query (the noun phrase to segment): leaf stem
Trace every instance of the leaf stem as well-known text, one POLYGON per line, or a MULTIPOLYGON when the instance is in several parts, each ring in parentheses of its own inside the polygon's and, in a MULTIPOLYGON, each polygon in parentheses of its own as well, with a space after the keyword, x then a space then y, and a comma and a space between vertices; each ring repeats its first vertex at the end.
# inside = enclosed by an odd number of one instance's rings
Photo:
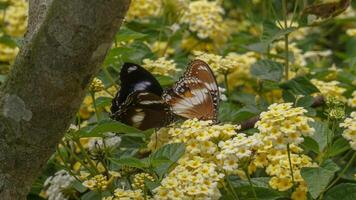
POLYGON ((288 142, 287 147, 288 158, 290 170, 292 181, 294 187, 295 185, 294 175, 293 171, 291 159, 290 149, 290 145, 288 142))

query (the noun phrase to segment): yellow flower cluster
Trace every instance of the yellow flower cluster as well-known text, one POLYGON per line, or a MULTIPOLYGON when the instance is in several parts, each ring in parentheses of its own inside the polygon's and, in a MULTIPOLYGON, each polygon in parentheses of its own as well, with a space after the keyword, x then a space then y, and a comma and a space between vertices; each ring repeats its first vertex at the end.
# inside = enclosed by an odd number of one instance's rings
POLYGON ((126 18, 129 21, 135 19, 142 19, 153 16, 157 16, 159 15, 161 10, 162 4, 161 0, 132 0, 130 6, 130 7, 127 13, 126 18))
POLYGON ((178 166, 165 177, 161 183, 161 186, 157 187, 154 191, 155 194, 154 199, 160 200, 175 199, 208 199, 215 200, 219 199, 221 195, 218 188, 218 183, 225 175, 217 172, 217 167, 214 163, 206 161, 203 157, 197 156, 192 157, 184 157, 178 161, 178 166))
POLYGON ((201 51, 193 51, 194 56, 195 54, 196 59, 200 59, 208 63, 212 70, 217 74, 223 75, 226 74, 231 74, 231 77, 235 77, 239 76, 244 77, 249 75, 250 66, 257 60, 254 53, 250 52, 244 54, 230 53, 224 57, 222 56, 210 53, 205 53, 201 51))
POLYGON ((343 123, 340 124, 340 127, 346 128, 345 129, 342 135, 346 139, 350 142, 350 145, 353 150, 356 150, 356 111, 355 111, 351 113, 350 117, 345 119, 343 123))
POLYGON ((356 28, 352 28, 354 29, 348 29, 346 32, 347 35, 352 37, 356 37, 356 28))
MULTIPOLYGON (((340 101, 345 102, 347 101, 343 94, 343 93, 347 90, 339 86, 337 86, 341 83, 337 81, 331 81, 327 82, 315 79, 312 79, 311 81, 319 90, 322 95, 326 97, 330 97, 335 98, 340 101)), ((316 93, 315 95, 317 95, 316 93)))
MULTIPOLYGON (((286 150, 282 151, 278 150, 274 150, 276 151, 267 155, 269 163, 266 169, 266 173, 272 177, 269 182, 271 187, 280 191, 285 191, 291 188, 293 184, 289 162, 287 152, 286 150)), ((311 158, 306 155, 302 154, 297 154, 291 153, 291 160, 294 180, 296 184, 304 185, 305 183, 300 173, 300 169, 304 167, 316 167, 315 163, 313 163, 311 158)))
POLYGON ((146 59, 143 60, 143 67, 149 71, 153 74, 160 75, 169 76, 175 74, 175 73, 180 70, 176 68, 176 63, 172 60, 168 60, 164 57, 162 57, 156 60, 146 59))
POLYGON ((250 158, 252 157, 262 143, 260 139, 260 135, 259 134, 255 134, 251 136, 246 136, 245 134, 241 133, 239 134, 233 138, 226 141, 220 141, 218 145, 221 149, 219 153, 217 154, 216 158, 222 162, 222 168, 226 171, 230 173, 236 172, 236 170, 240 167, 239 164, 241 162, 246 162, 248 163, 250 158))
POLYGON ((88 180, 87 180, 82 183, 83 185, 91 190, 105 190, 108 186, 109 182, 106 176, 100 174, 93 177, 88 180))
POLYGON ((20 50, 16 47, 14 48, 0 43, 0 62, 9 62, 14 60, 19 51, 20 50))
MULTIPOLYGON (((22 37, 26 30, 27 26, 28 4, 27 0, 0 0, 0 2, 6 2, 10 5, 4 10, 0 10, 0 25, 4 25, 3 29, 7 35, 14 37, 22 37)), ((17 47, 11 47, 5 44, 0 44, 0 62, 10 62, 14 60, 19 50, 17 47)))
POLYGON ((159 56, 168 56, 174 54, 175 52, 174 48, 170 47, 169 48, 168 42, 164 41, 156 41, 152 44, 149 44, 149 46, 152 52, 159 56))
MULTIPOLYGON (((158 133, 158 135, 165 135, 165 140, 169 143, 185 143, 186 147, 186 151, 182 158, 178 162, 178 166, 162 181, 162 185, 155 190, 155 199, 217 199, 220 197, 220 193, 217 187, 217 182, 221 180, 224 176, 218 172, 220 169, 218 164, 222 162, 216 158, 219 151, 219 146, 213 141, 225 141, 237 135, 236 131, 239 127, 235 125, 228 124, 222 125, 213 125, 211 121, 200 121, 196 119, 190 119, 192 120, 187 120, 180 125, 176 127, 161 129, 158 133)), ((161 142, 157 143, 157 139, 154 139, 150 146, 158 146, 161 142)), ((155 136, 151 138, 157 138, 155 136)))
POLYGON ((99 92, 103 90, 105 88, 103 82, 99 79, 95 77, 91 83, 89 87, 89 91, 94 92, 99 92))
POLYGON ((146 180, 148 180, 154 182, 155 180, 150 174, 146 173, 139 173, 135 175, 133 179, 132 187, 135 189, 139 189, 143 190, 144 188, 145 179, 146 180))
POLYGON ((313 121, 313 119, 303 115, 307 112, 304 108, 300 107, 293 108, 291 103, 284 103, 278 104, 276 103, 269 106, 267 112, 262 112, 260 116, 260 120, 255 125, 259 130, 262 136, 262 140, 265 142, 272 141, 273 148, 280 149, 285 149, 288 144, 299 144, 304 141, 302 135, 306 136, 313 135, 314 129, 309 126, 308 122, 313 121))
MULTIPOLYGON (((4 29, 6 34, 7 34, 14 37, 22 37, 25 32, 27 28, 28 8, 28 2, 25 0, 14 0, 6 1, 5 2, 9 2, 9 6, 5 9, 7 10, 0 11, 0 24, 4 24, 5 25, 4 29)), ((0 0, 0 2, 4 2, 4 1, 4 0, 0 0)))
POLYGON ((190 2, 186 11, 182 17, 181 22, 189 25, 189 31, 196 33, 196 36, 200 39, 210 39, 214 40, 219 39, 219 40, 223 39, 227 39, 228 35, 228 28, 224 22, 223 18, 224 10, 220 5, 218 1, 197 0, 199 1, 194 1, 190 2))
MULTIPOLYGON (((142 200, 147 199, 143 197, 145 196, 142 191, 143 190, 125 190, 120 188, 116 188, 118 189, 115 189, 114 194, 113 196, 105 197, 101 200, 142 200)), ((146 198, 149 199, 151 198, 146 198)))
POLYGON ((355 90, 352 94, 352 96, 349 100, 348 98, 348 105, 353 108, 356 108, 356 92, 355 90))

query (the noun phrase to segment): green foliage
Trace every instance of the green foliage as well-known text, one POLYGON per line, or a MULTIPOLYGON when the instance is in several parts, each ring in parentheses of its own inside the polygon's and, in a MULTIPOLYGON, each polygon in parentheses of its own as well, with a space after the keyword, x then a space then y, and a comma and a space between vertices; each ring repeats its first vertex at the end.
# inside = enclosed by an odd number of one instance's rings
POLYGON ((304 168, 301 170, 301 174, 308 186, 309 190, 309 192, 313 198, 317 198, 321 193, 326 188, 328 184, 332 179, 334 175, 339 169, 338 165, 333 162, 334 161, 328 160, 327 160, 319 167, 304 168))
POLYGON ((356 198, 356 184, 352 183, 342 183, 334 187, 327 192, 324 197, 325 200, 341 200, 339 199, 346 200, 352 200, 356 198))

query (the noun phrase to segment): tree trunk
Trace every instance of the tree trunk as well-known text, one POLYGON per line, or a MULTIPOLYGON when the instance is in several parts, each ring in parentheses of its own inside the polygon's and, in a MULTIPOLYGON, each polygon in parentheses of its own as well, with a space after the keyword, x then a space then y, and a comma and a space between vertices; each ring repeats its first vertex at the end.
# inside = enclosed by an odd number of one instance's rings
POLYGON ((25 199, 33 183, 42 170, 51 154, 53 154, 56 145, 61 138, 73 119, 84 97, 88 85, 99 68, 126 13, 131 0, 30 0, 29 26, 25 41, 10 73, 7 80, 0 90, 0 199, 25 199))

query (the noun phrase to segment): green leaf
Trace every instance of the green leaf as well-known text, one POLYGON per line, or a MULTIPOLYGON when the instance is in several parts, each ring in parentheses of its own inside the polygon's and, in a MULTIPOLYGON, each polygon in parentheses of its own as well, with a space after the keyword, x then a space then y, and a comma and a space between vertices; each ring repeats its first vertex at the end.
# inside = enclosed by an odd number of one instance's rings
POLYGON ((132 157, 127 157, 118 159, 113 158, 109 158, 110 161, 114 164, 120 166, 125 166, 137 168, 142 170, 148 167, 147 164, 139 159, 132 157))
POLYGON ((356 198, 356 184, 354 183, 341 183, 332 188, 325 194, 324 199, 327 200, 355 200, 356 198))
POLYGON ((256 105, 256 103, 255 99, 256 95, 247 93, 233 93, 231 97, 231 99, 232 99, 246 105, 256 105))
POLYGON ((222 102, 219 107, 219 113, 218 118, 219 116, 219 121, 224 122, 231 122, 231 121, 236 114, 237 114, 240 107, 234 104, 227 102, 222 102))
POLYGON ((88 188, 84 187, 82 183, 77 180, 76 180, 71 183, 71 184, 74 189, 81 193, 84 193, 87 189, 88 188))
POLYGON ((251 68, 251 73, 253 76, 262 80, 268 80, 277 82, 280 81, 283 75, 283 65, 279 63, 269 60, 260 60, 253 64, 251 68))
POLYGON ((263 23, 263 33, 262 38, 261 40, 267 43, 270 43, 280 38, 285 35, 290 33, 296 30, 298 28, 292 27, 290 27, 286 29, 281 29, 273 22, 268 22, 268 21, 263 23))
POLYGON ((0 10, 4 10, 10 5, 9 2, 5 1, 6 2, 0 2, 0 10))
POLYGON ((15 40, 14 41, 11 37, 4 35, 5 36, 1 36, 0 39, 0 43, 3 44, 4 44, 12 48, 14 48, 18 46, 15 40))
POLYGON ((173 78, 168 76, 155 76, 158 81, 162 87, 170 86, 174 84, 174 82, 175 82, 173 78))
POLYGON ((160 148, 150 155, 149 159, 151 164, 154 168, 154 170, 158 175, 159 177, 163 177, 164 174, 166 174, 171 166, 178 161, 179 158, 183 155, 185 151, 185 147, 183 143, 171 143, 173 144, 168 144, 160 148))
MULTIPOLYGON (((256 191, 257 200, 274 200, 282 198, 283 196, 281 193, 270 188, 258 187, 254 187, 255 193, 256 191)), ((247 200, 254 200, 256 199, 250 186, 243 186, 235 188, 234 188, 238 195, 240 199, 247 200)))
POLYGON ((306 108, 311 107, 312 103, 313 105, 314 99, 313 97, 308 95, 309 96, 303 96, 303 97, 298 99, 296 103, 297 108, 298 107, 302 107, 306 108))
POLYGON ((322 191, 323 191, 334 176, 335 172, 337 172, 339 169, 338 165, 336 164, 331 160, 326 160, 323 165, 319 167, 303 168, 301 170, 301 174, 308 186, 308 189, 311 195, 314 199, 318 197, 322 191))
POLYGON ((296 77, 288 81, 281 84, 280 85, 281 88, 285 89, 289 89, 295 93, 293 94, 300 95, 308 95, 314 93, 319 92, 319 91, 306 77, 302 76, 298 77, 296 77))
POLYGON ((342 137, 339 138, 335 141, 334 142, 330 150, 330 156, 333 157, 342 153, 348 150, 349 148, 350 150, 349 142, 345 139, 342 137))
POLYGON ((329 134, 329 136, 331 135, 331 131, 328 127, 327 123, 323 122, 315 121, 313 122, 310 123, 310 124, 315 130, 314 134, 310 137, 312 138, 318 143, 319 151, 320 152, 322 152, 326 146, 327 144, 327 139, 329 134))
POLYGON ((173 162, 177 162, 179 158, 183 155, 185 151, 185 147, 183 143, 173 143, 165 145, 164 146, 160 148, 150 155, 150 157, 152 160, 159 159, 168 159, 173 162))
POLYGON ((233 118, 234 122, 240 122, 244 120, 246 120, 252 117, 256 116, 260 113, 260 109, 259 111, 256 106, 252 105, 247 105, 238 110, 238 111, 234 117, 233 118))
MULTIPOLYGON (((270 177, 260 177, 256 178, 251 178, 251 181, 253 185, 256 192, 257 198, 259 200, 271 200, 278 199, 286 196, 284 195, 286 194, 276 191, 269 187, 269 183, 270 177)), ((241 199, 248 199, 255 200, 255 198, 251 189, 249 182, 246 180, 241 180, 238 176, 232 175, 231 174, 228 178, 232 185, 234 189, 237 193, 240 198, 241 195, 241 199)))
POLYGON ((129 41, 143 38, 147 36, 146 34, 140 33, 132 30, 124 26, 118 31, 118 32, 115 37, 116 41, 121 42, 125 42, 129 41))
POLYGON ((282 95, 284 101, 286 102, 290 102, 294 103, 296 99, 293 93, 289 90, 283 90, 282 95))
POLYGON ((302 144, 303 148, 309 150, 310 150, 316 153, 320 153, 319 146, 319 145, 313 138, 309 137, 305 137, 304 140, 304 142, 302 144))
POLYGON ((112 101, 112 98, 108 97, 100 97, 98 98, 97 98, 95 102, 98 109, 99 108, 106 107, 106 106, 110 106, 112 101))
POLYGON ((86 193, 81 197, 81 200, 101 200, 102 198, 102 194, 101 196, 100 192, 94 191, 90 191, 86 193))
POLYGON ((101 122, 97 125, 91 130, 82 135, 82 137, 102 137, 104 133, 111 132, 118 133, 122 133, 129 134, 137 136, 145 137, 145 136, 142 132, 142 131, 135 128, 122 123, 117 121, 110 120, 106 120, 101 122))

